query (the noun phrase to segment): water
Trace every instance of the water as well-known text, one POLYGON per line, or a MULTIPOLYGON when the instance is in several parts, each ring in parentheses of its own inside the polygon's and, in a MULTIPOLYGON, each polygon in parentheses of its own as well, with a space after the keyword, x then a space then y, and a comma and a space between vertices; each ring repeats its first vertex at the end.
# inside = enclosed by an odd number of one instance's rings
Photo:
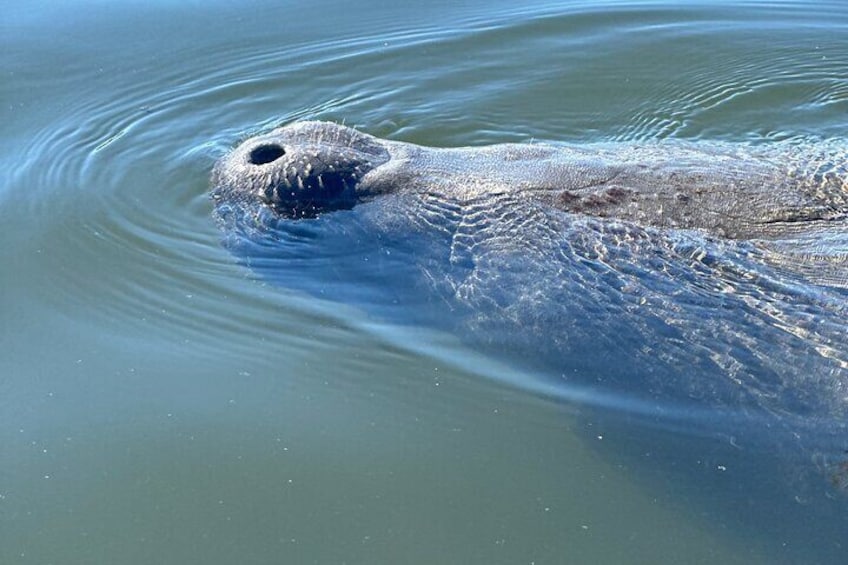
MULTIPOLYGON (((713 482, 700 485, 651 463, 622 430, 595 432, 604 415, 588 420, 574 406, 538 392, 532 375, 464 347, 457 337, 414 326, 401 328, 352 306, 341 305, 260 280, 221 246, 207 193, 211 164, 242 138, 298 118, 339 120, 377 135, 437 146, 540 140, 590 142, 678 139, 758 143, 844 137, 848 120, 848 11, 842 2, 707 2, 503 3, 379 5, 326 2, 274 6, 260 2, 60 3, 4 4, 0 32, 0 107, 4 113, 0 146, 0 321, 0 562, 5 563, 551 563, 616 562, 842 563, 845 500, 817 509, 801 503, 773 529, 769 516, 709 503, 713 493, 734 492, 733 461, 702 454, 713 482)), ((686 436, 662 429, 653 455, 687 466, 686 436)))

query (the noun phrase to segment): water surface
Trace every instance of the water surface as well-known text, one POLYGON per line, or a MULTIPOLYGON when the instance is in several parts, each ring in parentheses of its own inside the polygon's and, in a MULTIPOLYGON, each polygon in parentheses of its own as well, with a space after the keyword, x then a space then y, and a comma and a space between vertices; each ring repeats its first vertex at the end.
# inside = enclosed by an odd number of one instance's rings
MULTIPOLYGON (((0 348, 0 560, 4 563, 565 563, 794 563, 842 563, 845 500, 819 510, 799 499, 797 513, 774 519, 708 501, 741 483, 724 451, 694 455, 686 450, 687 436, 661 428, 651 455, 619 426, 596 432, 603 417, 587 418, 575 405, 539 391, 532 372, 499 362, 465 346, 458 336, 392 323, 365 311, 267 282, 228 253, 211 218, 208 179, 213 162, 241 139, 279 124, 302 118, 342 121, 376 135, 436 146, 548 140, 578 143, 677 139, 750 143, 813 142, 843 137, 848 123, 848 10, 842 2, 629 2, 358 4, 355 8, 333 1, 271 5, 261 2, 5 3, 0 30, 0 96, 4 134, 0 139, 0 348), (676 460, 712 478, 700 485, 649 459, 676 460)), ((637 421, 634 436, 652 428, 637 421)))

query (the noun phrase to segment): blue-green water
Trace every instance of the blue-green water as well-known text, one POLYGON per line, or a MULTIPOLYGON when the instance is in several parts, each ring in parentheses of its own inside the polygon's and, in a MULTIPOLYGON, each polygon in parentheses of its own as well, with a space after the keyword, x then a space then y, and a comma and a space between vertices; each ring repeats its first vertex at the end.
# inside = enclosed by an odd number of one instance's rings
POLYGON ((265 283, 228 253, 211 218, 208 181, 212 163, 242 138, 299 118, 343 121, 376 135, 437 146, 540 140, 579 142, 679 139, 759 143, 844 138, 848 122, 848 7, 841 2, 630 2, 359 4, 338 3, 110 2, 4 4, 0 21, 0 226, 0 563, 843 563, 848 497, 818 509, 803 497, 776 519, 742 496, 737 507, 726 502, 742 478, 720 456, 704 453, 713 480, 701 483, 664 468, 662 458, 685 468, 687 437, 662 429, 652 452, 629 453, 627 436, 595 431, 576 406, 535 393, 533 376, 462 346, 459 336, 394 325, 359 309, 265 283))

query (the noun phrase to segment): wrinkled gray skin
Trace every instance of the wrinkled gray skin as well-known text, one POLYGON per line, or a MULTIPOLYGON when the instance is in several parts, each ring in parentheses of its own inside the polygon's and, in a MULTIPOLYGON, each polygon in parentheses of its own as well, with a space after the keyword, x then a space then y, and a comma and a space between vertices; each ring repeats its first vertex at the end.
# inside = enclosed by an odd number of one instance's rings
MULTIPOLYGON (((581 410, 588 440, 601 436, 613 459, 626 452, 651 466, 660 462, 704 486, 705 498, 726 498, 733 514, 742 499, 756 528, 787 528, 786 539, 837 532, 822 541, 823 562, 844 557, 843 534, 847 530, 848 450, 848 176, 844 144, 775 144, 759 147, 732 144, 669 142, 580 146, 504 144, 486 147, 438 149, 379 139, 336 124, 304 121, 244 141, 216 164, 212 176, 216 213, 231 248, 262 276, 331 300, 352 303, 389 320, 450 330, 478 349, 551 382, 567 399, 588 399, 589 408, 581 410), (779 518, 788 511, 800 518, 788 525, 779 518), (775 524, 763 525, 763 516, 775 516, 775 524)), ((727 513, 714 518, 725 525, 727 513)))
POLYGON ((666 228, 699 229, 726 238, 777 238, 838 223, 843 230, 848 224, 848 170, 839 169, 822 154, 817 164, 804 156, 725 145, 702 146, 675 144, 584 148, 557 146, 506 144, 485 147, 438 149, 379 139, 350 128, 326 122, 300 122, 246 141, 216 166, 212 179, 220 197, 255 199, 287 217, 309 217, 321 212, 352 207, 355 203, 386 193, 424 193, 458 202, 471 202, 483 195, 502 194, 530 198, 565 211, 630 221, 638 224, 666 228))

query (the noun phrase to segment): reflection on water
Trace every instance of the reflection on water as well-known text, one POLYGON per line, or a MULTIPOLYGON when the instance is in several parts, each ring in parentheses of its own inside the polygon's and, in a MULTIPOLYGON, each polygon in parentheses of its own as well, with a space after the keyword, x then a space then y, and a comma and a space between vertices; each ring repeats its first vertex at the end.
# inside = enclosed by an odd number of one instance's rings
MULTIPOLYGON (((422 6, 359 5, 356 17, 333 1, 274 7, 256 3, 186 5, 163 1, 151 4, 50 3, 5 7, 0 42, 4 134, 0 140, 0 219, 4 227, 0 279, 0 561, 7 562, 383 562, 608 562, 841 562, 845 501, 801 488, 814 482, 796 467, 769 474, 747 464, 782 465, 735 436, 707 437, 667 427, 668 420, 564 401, 558 388, 521 365, 501 364, 482 347, 469 349, 455 334, 413 322, 399 328, 364 284, 358 305, 338 304, 330 286, 323 299, 257 276, 221 246, 207 193, 211 164, 242 138, 300 118, 328 119, 362 127, 375 135, 438 146, 538 140, 593 142, 677 138, 759 143, 781 140, 805 143, 844 135, 848 105, 844 28, 848 14, 842 3, 700 3, 695 6, 623 2, 514 5, 433 3, 422 6), (799 500, 788 504, 768 493, 785 491, 792 480, 799 500), (769 517, 788 511, 798 522, 769 517)), ((393 277, 404 277, 402 262, 385 263, 393 277)))

